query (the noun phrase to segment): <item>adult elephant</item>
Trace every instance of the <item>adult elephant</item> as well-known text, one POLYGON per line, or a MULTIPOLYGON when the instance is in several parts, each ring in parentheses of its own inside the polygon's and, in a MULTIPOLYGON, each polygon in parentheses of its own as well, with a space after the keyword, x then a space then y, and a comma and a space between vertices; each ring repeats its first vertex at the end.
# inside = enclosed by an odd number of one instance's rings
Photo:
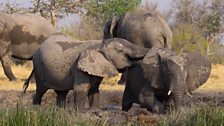
POLYGON ((168 24, 164 19, 157 15, 153 15, 142 8, 137 8, 133 10, 128 12, 123 16, 119 18, 113 17, 112 19, 107 22, 104 28, 104 39, 115 37, 126 39, 132 43, 142 47, 149 48, 156 47, 161 48, 165 47, 170 49, 171 48, 172 40, 172 32, 168 24))
POLYGON ((166 109, 172 100, 174 101, 174 106, 178 111, 183 105, 183 95, 188 94, 192 91, 196 89, 201 85, 206 82, 209 77, 211 69, 211 63, 204 57, 200 54, 195 52, 196 53, 189 53, 182 57, 177 55, 172 51, 166 48, 162 49, 156 49, 152 48, 147 54, 139 65, 131 67, 128 71, 127 83, 125 89, 123 96, 122 105, 122 111, 128 111, 131 107, 133 103, 138 103, 142 107, 146 108, 153 112, 159 113, 163 113, 166 109))
MULTIPOLYGON (((34 54, 33 59, 34 70, 36 81, 36 87, 37 85, 36 93, 33 99, 33 104, 41 104, 41 100, 44 93, 49 89, 54 89, 57 94, 57 106, 64 106, 65 102, 66 96, 69 90, 74 89, 74 99, 77 109, 83 110, 86 103, 89 103, 89 109, 95 108, 99 108, 99 85, 104 77, 111 77, 117 75, 118 71, 130 66, 136 61, 142 59, 148 50, 134 45, 127 41, 123 39, 117 39, 117 38, 105 40, 104 44, 100 41, 95 41, 91 40, 84 42, 74 40, 67 36, 63 34, 54 34, 47 39, 34 54)), ((28 83, 25 84, 25 90, 28 86, 28 83)))
POLYGON ((44 18, 38 15, 34 14, 10 14, 0 13, 0 58, 3 68, 5 74, 8 78, 10 80, 15 80, 16 78, 12 72, 10 65, 11 63, 11 56, 15 58, 21 59, 24 60, 31 60, 33 54, 39 46, 46 38, 47 37, 56 32, 56 29, 44 18))
MULTIPOLYGON (((158 48, 166 48, 171 49, 172 41, 172 32, 168 24, 164 19, 157 15, 153 15, 147 12, 145 9, 141 8, 137 8, 125 14, 125 15, 119 18, 114 17, 106 23, 105 27, 104 28, 104 39, 106 39, 114 37, 122 38, 127 40, 136 45, 147 48, 157 47, 158 48)), ((126 74, 122 75, 121 80, 117 83, 124 83, 126 74)))

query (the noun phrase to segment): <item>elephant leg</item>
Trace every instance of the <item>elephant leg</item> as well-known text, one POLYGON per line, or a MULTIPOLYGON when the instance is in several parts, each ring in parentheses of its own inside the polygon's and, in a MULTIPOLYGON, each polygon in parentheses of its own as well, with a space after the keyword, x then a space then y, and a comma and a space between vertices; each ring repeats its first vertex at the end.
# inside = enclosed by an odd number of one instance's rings
POLYGON ((16 80, 16 78, 12 72, 11 67, 10 68, 11 62, 12 62, 10 57, 8 56, 10 55, 6 55, 3 57, 1 57, 1 61, 5 75, 7 76, 10 81, 12 81, 16 80))
POLYGON ((46 88, 37 88, 36 93, 33 98, 33 105, 41 105, 41 101, 44 94, 48 89, 46 88))
POLYGON ((35 77, 35 73, 33 73, 30 79, 31 84, 32 83, 35 83, 36 82, 35 77))
POLYGON ((66 100, 67 93, 70 91, 63 91, 55 90, 56 94, 57 92, 57 97, 56 102, 58 103, 56 103, 58 107, 60 107, 61 109, 61 107, 65 108, 66 100))
POLYGON ((96 109, 100 108, 99 101, 99 96, 100 98, 99 93, 99 86, 101 82, 103 79, 104 78, 98 77, 96 78, 95 76, 91 81, 91 87, 88 93, 89 103, 90 105, 90 109, 96 109))
POLYGON ((144 102, 144 105, 148 110, 153 112, 154 113, 164 113, 164 105, 154 96, 150 97, 146 96, 146 98, 144 100, 145 104, 144 102))
POLYGON ((34 71, 38 71, 36 72, 38 73, 34 72, 37 74, 35 74, 36 82, 36 93, 33 98, 33 104, 36 105, 40 105, 41 103, 42 98, 44 94, 48 89, 48 88, 43 85, 43 81, 41 79, 41 73, 39 73, 38 69, 34 67, 34 71))
POLYGON ((77 111, 82 110, 86 108, 87 107, 84 107, 90 103, 87 104, 88 100, 88 93, 90 88, 90 84, 88 83, 82 83, 74 85, 74 97, 75 107, 77 111))
POLYGON ((172 99, 171 95, 167 97, 164 104, 165 113, 168 113, 169 112, 171 108, 174 108, 172 106, 174 105, 172 104, 173 98, 172 99))
POLYGON ((128 73, 126 68, 125 70, 122 74, 120 80, 118 82, 119 85, 125 85, 126 84, 127 76, 128 73))
POLYGON ((139 99, 141 107, 145 107, 146 108, 150 111, 157 113, 163 113, 164 111, 164 106, 155 96, 154 89, 148 86, 144 86, 139 95, 139 99))
POLYGON ((122 102, 122 111, 127 111, 132 107, 133 103, 133 98, 134 98, 131 91, 129 89, 128 85, 126 85, 123 95, 122 102))

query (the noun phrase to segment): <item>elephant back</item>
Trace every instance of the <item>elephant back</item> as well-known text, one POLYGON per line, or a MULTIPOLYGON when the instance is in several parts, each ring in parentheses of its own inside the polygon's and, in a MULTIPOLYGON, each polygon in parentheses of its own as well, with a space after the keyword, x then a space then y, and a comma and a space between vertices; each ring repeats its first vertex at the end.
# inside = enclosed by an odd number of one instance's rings
POLYGON ((10 15, 13 19, 15 22, 15 24, 12 29, 11 34, 13 34, 12 38, 14 43, 15 44, 19 44, 26 43, 30 44, 31 43, 37 43, 40 45, 47 37, 51 35, 57 31, 55 27, 47 20, 39 15, 26 13, 28 14, 14 14, 10 15))
POLYGON ((117 32, 117 36, 121 38, 123 38, 139 46, 147 48, 157 47, 160 48, 166 47, 170 49, 171 47, 172 36, 172 32, 169 27, 167 22, 163 19, 157 15, 153 15, 153 14, 147 12, 144 8, 138 8, 126 13, 118 27, 117 32))
POLYGON ((186 83, 188 91, 190 91, 190 92, 196 89, 207 81, 210 75, 211 69, 211 63, 204 57, 198 52, 191 52, 193 53, 188 53, 183 56, 188 60, 185 67, 187 71, 187 74, 186 83))

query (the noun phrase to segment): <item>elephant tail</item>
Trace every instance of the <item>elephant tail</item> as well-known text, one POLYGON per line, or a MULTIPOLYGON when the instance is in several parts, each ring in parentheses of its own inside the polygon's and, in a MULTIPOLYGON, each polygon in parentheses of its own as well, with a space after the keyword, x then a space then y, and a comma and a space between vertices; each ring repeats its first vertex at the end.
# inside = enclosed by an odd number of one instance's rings
POLYGON ((23 93, 25 94, 27 89, 29 85, 29 82, 32 77, 34 73, 34 68, 33 68, 31 73, 27 80, 25 82, 23 86, 23 93))

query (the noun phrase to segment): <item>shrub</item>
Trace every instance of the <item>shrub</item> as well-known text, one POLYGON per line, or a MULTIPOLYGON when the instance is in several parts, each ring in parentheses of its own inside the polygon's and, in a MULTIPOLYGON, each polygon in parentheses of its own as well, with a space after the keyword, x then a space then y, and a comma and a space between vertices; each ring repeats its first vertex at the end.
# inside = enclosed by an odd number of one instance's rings
POLYGON ((208 46, 209 42, 209 41, 205 39, 202 35, 201 31, 193 25, 191 24, 182 24, 178 26, 173 30, 173 41, 172 48, 179 54, 183 53, 184 52, 191 52, 196 51, 196 50, 200 52, 204 55, 206 56, 208 52, 207 51, 208 46))

